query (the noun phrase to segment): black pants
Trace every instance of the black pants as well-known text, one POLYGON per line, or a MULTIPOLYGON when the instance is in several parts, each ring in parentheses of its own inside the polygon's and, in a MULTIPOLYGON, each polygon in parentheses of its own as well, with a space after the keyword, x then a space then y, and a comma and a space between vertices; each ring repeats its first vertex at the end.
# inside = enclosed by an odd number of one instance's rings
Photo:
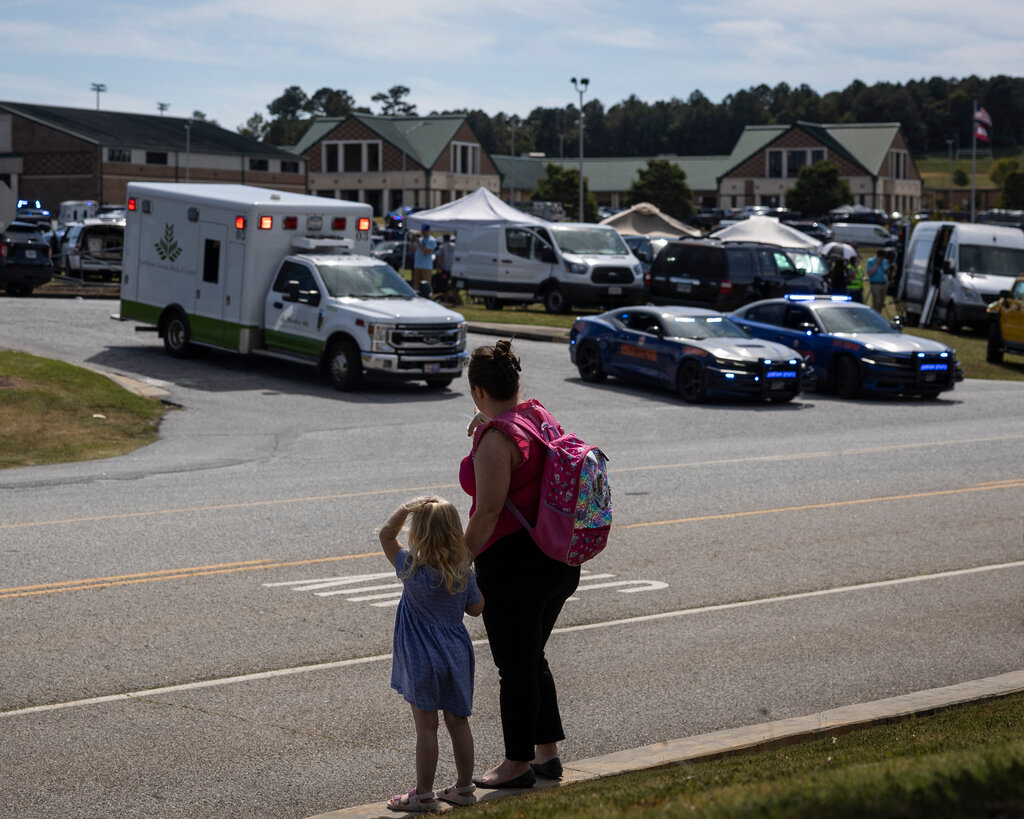
POLYGON ((494 543, 476 558, 475 565, 479 587, 485 598, 483 618, 493 659, 500 676, 500 707, 506 758, 516 761, 529 761, 534 759, 534 745, 562 741, 564 737, 554 681, 544 653, 545 645, 565 601, 577 588, 581 570, 543 555, 524 528, 494 543))

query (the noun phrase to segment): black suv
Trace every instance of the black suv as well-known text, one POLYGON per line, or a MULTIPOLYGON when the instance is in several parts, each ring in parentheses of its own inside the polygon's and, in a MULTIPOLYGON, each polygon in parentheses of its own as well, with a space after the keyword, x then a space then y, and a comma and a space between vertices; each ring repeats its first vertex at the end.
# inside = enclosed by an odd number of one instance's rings
POLYGON ((10 295, 17 296, 29 295, 35 287, 49 282, 53 274, 53 265, 50 244, 43 237, 38 226, 34 223, 14 221, 0 235, 0 283, 10 295))
POLYGON ((798 256, 776 246, 748 243, 725 244, 711 240, 685 240, 670 243, 659 253, 650 270, 650 300, 656 304, 680 304, 700 306, 728 312, 751 301, 793 293, 814 294, 827 292, 827 284, 822 276, 810 273, 798 266, 798 256))

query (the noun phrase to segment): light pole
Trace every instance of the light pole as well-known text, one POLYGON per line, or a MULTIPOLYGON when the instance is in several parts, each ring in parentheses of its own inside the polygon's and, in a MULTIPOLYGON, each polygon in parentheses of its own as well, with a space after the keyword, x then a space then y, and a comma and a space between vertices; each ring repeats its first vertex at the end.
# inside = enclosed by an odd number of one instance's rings
POLYGON ((92 83, 91 88, 96 94, 96 109, 100 111, 100 93, 107 91, 107 86, 102 83, 92 83))
MULTIPOLYGON (((517 116, 513 115, 509 121, 511 128, 511 142, 510 155, 514 161, 515 155, 515 131, 519 121, 517 116)), ((514 187, 514 178, 515 168, 513 161, 512 166, 512 170, 510 174, 510 205, 515 206, 514 197, 515 188, 514 187)))
POLYGON ((161 116, 162 117, 164 113, 169 107, 169 103, 157 102, 157 106, 161 116))
POLYGON ((584 124, 583 95, 589 84, 589 78, 582 78, 578 81, 575 76, 570 79, 579 96, 579 202, 578 221, 583 221, 584 205, 583 158, 583 136, 584 124))
POLYGON ((187 119, 184 124, 186 140, 186 183, 190 182, 190 131, 192 123, 192 119, 187 119))
MULTIPOLYGON (((405 204, 406 186, 406 147, 409 134, 413 131, 422 126, 426 126, 432 124, 430 120, 424 120, 413 125, 403 132, 402 159, 402 198, 401 207, 404 212, 405 204)), ((403 234, 402 245, 402 270, 404 271, 406 263, 408 244, 408 232, 406 222, 406 215, 403 211, 402 218, 402 230, 403 234)))
POLYGON ((951 138, 946 138, 949 154, 949 197, 947 207, 950 212, 950 218, 952 218, 953 186, 953 145, 955 140, 951 138))

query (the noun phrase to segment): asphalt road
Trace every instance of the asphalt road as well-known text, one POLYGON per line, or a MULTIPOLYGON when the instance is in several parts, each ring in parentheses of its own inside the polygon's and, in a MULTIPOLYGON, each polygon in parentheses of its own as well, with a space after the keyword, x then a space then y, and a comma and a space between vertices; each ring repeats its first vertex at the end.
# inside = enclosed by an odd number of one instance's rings
MULTIPOLYGON (((472 408, 464 378, 442 394, 399 383, 349 395, 336 393, 310 369, 216 352, 197 362, 167 358, 155 336, 107 319, 116 302, 0 298, 0 348, 23 349, 161 384, 180 408, 167 414, 160 442, 119 459, 0 472, 0 620, 4 651, 0 683, 0 816, 304 817, 407 790, 413 782, 413 729, 407 707, 388 686, 395 588, 374 531, 398 503, 425 491, 441 493, 469 511, 456 479, 472 408)), ((591 563, 549 646, 569 736, 562 755, 567 760, 1020 670, 1024 629, 1024 517, 1021 508, 1024 384, 968 380, 937 401, 843 400, 812 394, 784 407, 725 402, 689 407, 670 395, 619 385, 580 382, 562 345, 521 341, 525 392, 542 400, 568 426, 609 453, 616 525, 608 550, 591 563)), ((481 771, 501 757, 496 678, 484 643, 480 643, 473 728, 481 771)), ((438 785, 446 784, 454 769, 443 740, 438 785)), ((485 637, 479 620, 468 621, 474 639, 485 637)))

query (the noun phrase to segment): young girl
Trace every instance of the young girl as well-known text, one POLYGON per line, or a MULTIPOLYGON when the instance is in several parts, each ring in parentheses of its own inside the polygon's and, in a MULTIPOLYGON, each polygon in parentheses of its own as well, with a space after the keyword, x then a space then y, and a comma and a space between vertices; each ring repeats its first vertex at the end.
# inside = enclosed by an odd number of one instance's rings
POLYGON ((485 605, 471 568, 459 513, 448 501, 435 497, 420 497, 404 504, 390 516, 379 535, 383 550, 405 585, 396 615, 391 685, 411 704, 416 734, 416 786, 406 794, 395 795, 386 806, 395 811, 429 812, 438 808, 438 799, 460 806, 476 802, 472 776, 474 745, 468 718, 471 713, 475 662, 473 646, 463 622, 463 613, 478 617, 485 605), (442 710, 452 743, 457 775, 456 783, 434 794, 433 785, 438 757, 438 710, 442 710), (410 513, 409 548, 404 548, 397 538, 410 513))

